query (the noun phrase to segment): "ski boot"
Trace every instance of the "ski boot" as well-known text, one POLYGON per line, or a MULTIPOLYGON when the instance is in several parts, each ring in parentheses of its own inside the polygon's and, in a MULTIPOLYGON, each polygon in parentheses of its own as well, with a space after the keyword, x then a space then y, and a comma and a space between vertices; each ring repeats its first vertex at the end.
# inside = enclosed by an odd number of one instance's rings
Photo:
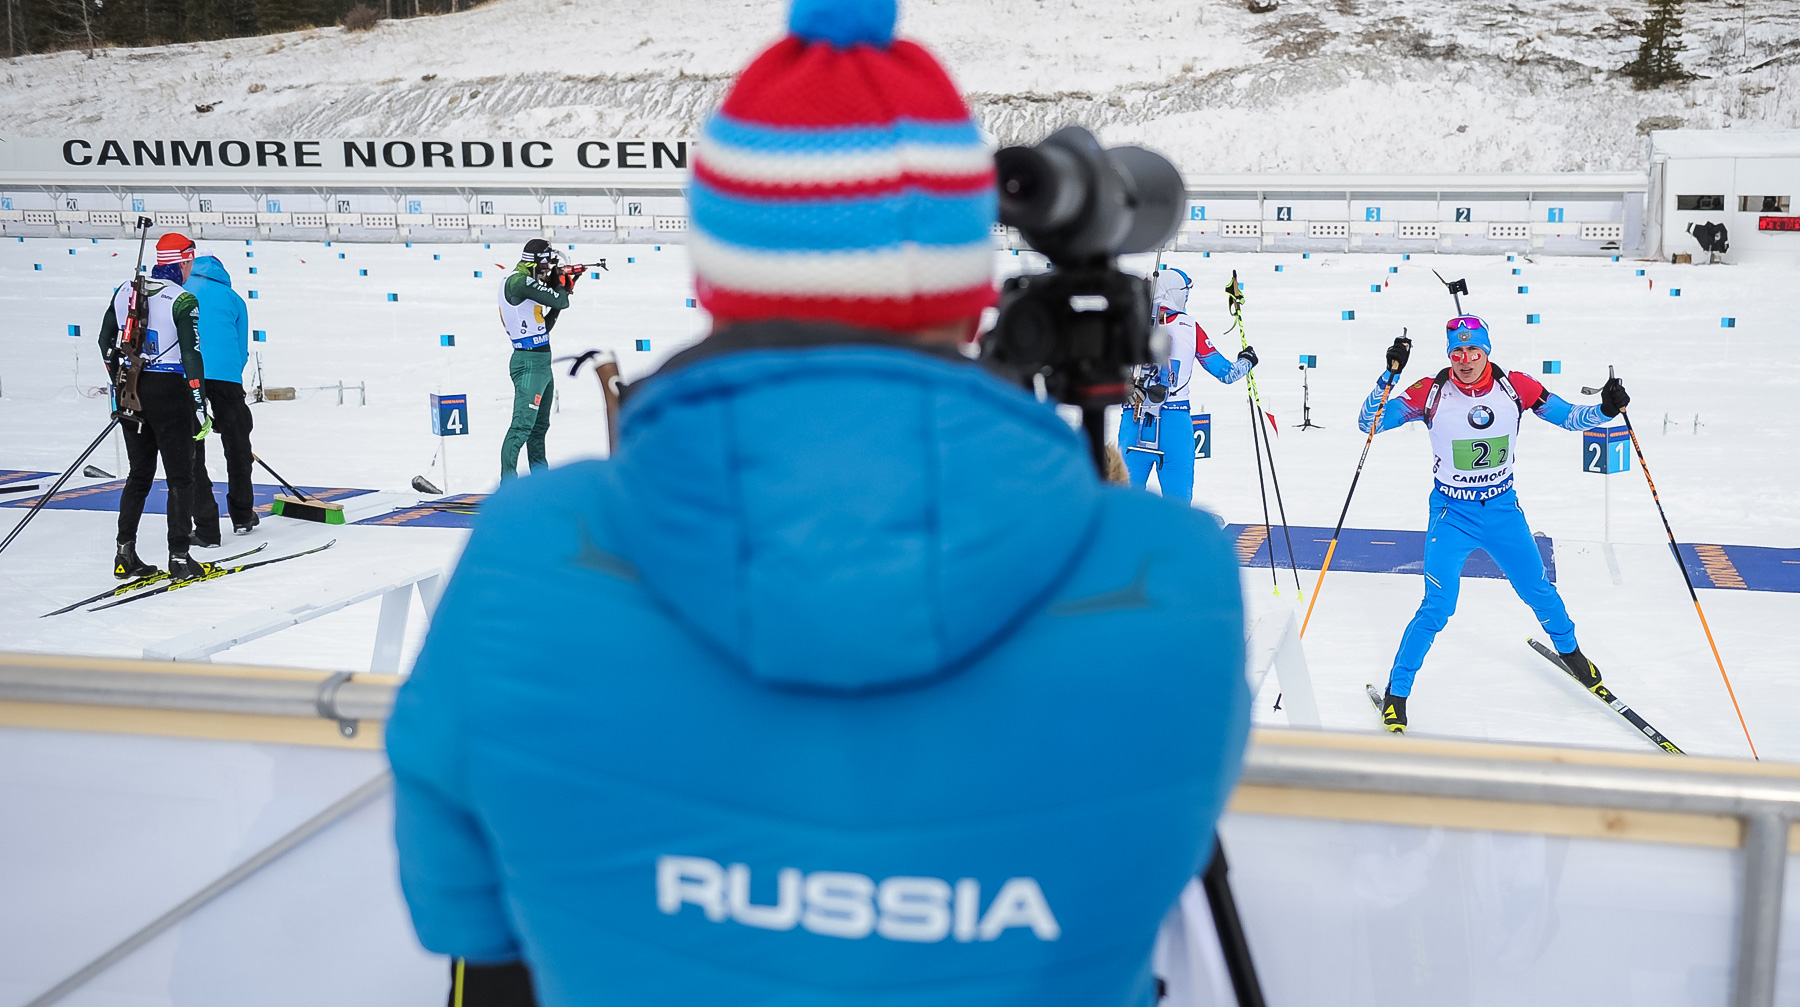
POLYGON ((168 569, 171 580, 179 581, 202 577, 206 571, 204 565, 195 560, 186 552, 170 554, 168 569))
POLYGON ((222 538, 215 532, 210 539, 197 529, 190 536, 190 543, 191 547, 206 549, 217 548, 222 545, 222 538))
POLYGON ((260 518, 255 512, 251 512, 244 520, 233 519, 233 530, 236 535, 246 535, 252 533, 260 523, 260 518))
POLYGON ((1389 692, 1384 695, 1382 706, 1383 720, 1384 726, 1390 733, 1404 733, 1407 727, 1406 696, 1394 696, 1389 692))
POLYGON ((1602 694, 1605 690, 1600 671, 1577 647, 1569 653, 1559 653, 1559 658, 1574 675, 1577 680, 1589 691, 1598 695, 1602 694))
POLYGON ((120 580, 128 580, 144 577, 158 572, 157 568, 144 562, 135 552, 135 539, 117 543, 115 560, 114 577, 120 580))

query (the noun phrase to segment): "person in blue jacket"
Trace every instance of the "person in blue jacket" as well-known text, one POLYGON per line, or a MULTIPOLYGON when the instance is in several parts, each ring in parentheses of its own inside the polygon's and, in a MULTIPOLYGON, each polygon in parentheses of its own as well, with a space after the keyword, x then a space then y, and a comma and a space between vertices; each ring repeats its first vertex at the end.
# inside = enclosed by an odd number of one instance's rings
POLYGON ((388 725, 401 882, 422 945, 453 958, 454 997, 467 1007, 488 1003, 940 1007, 1153 1007, 1151 952, 1160 922, 1210 856, 1215 825, 1237 776, 1249 725, 1241 598, 1232 545, 1206 513, 1098 480, 1084 442, 1053 410, 959 354, 994 295, 990 228, 997 208, 992 158, 947 75, 921 47, 892 39, 893 5, 798 0, 787 36, 743 72, 696 149, 689 249, 712 334, 626 390, 616 454, 507 483, 485 504, 388 725), (1128 641, 1175 634, 1194 643, 1173 658, 1120 662, 1128 641))
MULTIPOLYGON (((196 257, 187 288, 199 300, 199 324, 206 337, 201 345, 205 369, 205 395, 213 410, 214 428, 222 440, 227 476, 226 508, 236 534, 248 534, 260 524, 253 500, 252 476, 253 456, 250 435, 254 425, 251 411, 246 403, 242 378, 248 359, 248 313, 245 300, 233 290, 228 272, 215 256, 196 257)), ((219 508, 206 463, 204 439, 196 444, 194 479, 194 543, 200 547, 217 547, 222 538, 219 508)))

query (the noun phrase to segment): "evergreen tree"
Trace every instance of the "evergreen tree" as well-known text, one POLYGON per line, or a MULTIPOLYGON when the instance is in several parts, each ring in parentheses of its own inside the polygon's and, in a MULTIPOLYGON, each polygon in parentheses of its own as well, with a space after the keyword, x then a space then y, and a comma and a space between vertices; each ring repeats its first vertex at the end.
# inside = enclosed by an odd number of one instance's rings
POLYGON ((1686 48, 1680 37, 1683 25, 1681 0, 1651 0, 1651 8, 1643 26, 1642 40, 1636 58, 1622 67, 1621 72, 1631 77, 1637 90, 1654 89, 1667 83, 1684 81, 1693 76, 1683 69, 1678 56, 1686 48))

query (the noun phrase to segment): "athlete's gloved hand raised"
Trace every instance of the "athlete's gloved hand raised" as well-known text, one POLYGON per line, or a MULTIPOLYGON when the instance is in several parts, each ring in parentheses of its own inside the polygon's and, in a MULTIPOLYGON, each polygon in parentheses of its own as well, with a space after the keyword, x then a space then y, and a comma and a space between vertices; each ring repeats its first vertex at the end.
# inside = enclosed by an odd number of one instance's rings
POLYGON ((1247 360, 1252 368, 1256 367, 1259 363, 1259 359, 1252 346, 1245 346, 1236 357, 1240 360, 1247 360))
POLYGON ((1618 416, 1629 404, 1630 398, 1623 385, 1616 377, 1609 377, 1608 381, 1601 387, 1601 410, 1604 415, 1610 418, 1618 416))
POLYGON ((1412 343, 1410 339, 1398 337, 1386 352, 1387 367, 1390 372, 1397 374, 1403 370, 1409 359, 1412 343))

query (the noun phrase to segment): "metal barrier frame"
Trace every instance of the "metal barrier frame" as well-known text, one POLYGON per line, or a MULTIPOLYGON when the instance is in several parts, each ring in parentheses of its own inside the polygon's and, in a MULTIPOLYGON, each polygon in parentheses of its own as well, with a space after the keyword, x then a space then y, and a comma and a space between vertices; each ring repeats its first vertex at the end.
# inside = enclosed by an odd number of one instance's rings
MULTIPOLYGON (((1800 765, 1629 752, 1289 729, 1255 731, 1230 808, 1237 813, 1570 836, 1743 849, 1743 875, 1731 1003, 1736 1007, 1770 1007, 1774 1002, 1787 856, 1800 850, 1793 824, 1800 819, 1800 765)), ((379 748, 401 676, 0 653, 0 725, 379 748), (370 726, 346 737, 344 722, 370 726)))

